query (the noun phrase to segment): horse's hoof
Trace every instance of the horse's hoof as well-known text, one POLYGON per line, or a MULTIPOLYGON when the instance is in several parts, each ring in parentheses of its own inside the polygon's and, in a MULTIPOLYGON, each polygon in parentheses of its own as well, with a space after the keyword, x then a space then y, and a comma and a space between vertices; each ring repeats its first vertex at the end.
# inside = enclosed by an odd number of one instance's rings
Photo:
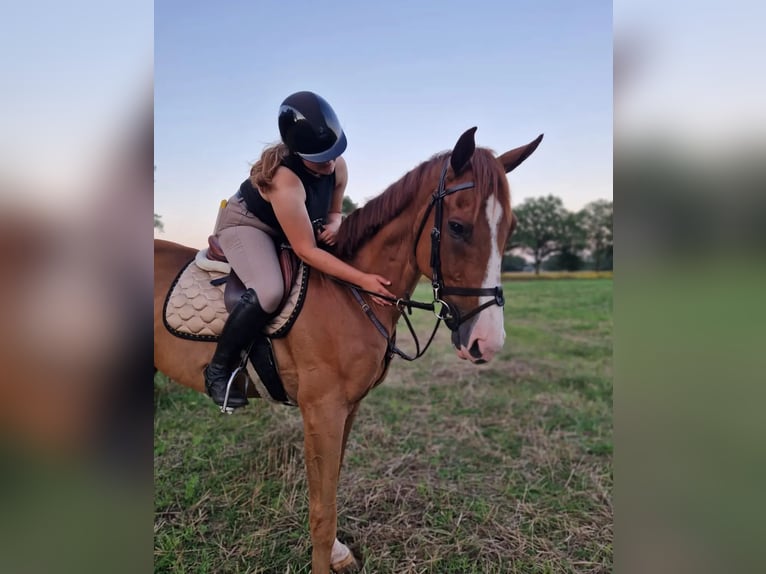
POLYGON ((344 559, 337 562, 338 563, 331 564, 332 571, 336 574, 352 574, 358 572, 360 568, 360 565, 352 553, 349 553, 344 559))

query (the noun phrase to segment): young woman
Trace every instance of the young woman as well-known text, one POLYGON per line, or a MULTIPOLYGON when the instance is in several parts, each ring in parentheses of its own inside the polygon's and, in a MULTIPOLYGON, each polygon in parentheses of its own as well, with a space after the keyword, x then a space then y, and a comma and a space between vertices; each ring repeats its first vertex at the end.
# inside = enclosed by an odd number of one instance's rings
MULTIPOLYGON (((281 142, 266 148, 246 179, 221 212, 215 232, 226 257, 247 289, 225 324, 214 355, 205 371, 206 390, 216 404, 223 405, 228 380, 239 359, 240 351, 254 339, 274 312, 283 295, 282 278, 274 242, 287 241, 301 260, 315 269, 384 296, 394 297, 386 288, 390 281, 378 275, 361 272, 317 246, 317 241, 333 246, 341 220, 341 206, 347 182, 347 166, 341 155, 346 150, 347 140, 336 115, 329 103, 315 93, 304 91, 289 95, 280 106, 278 120, 281 142), (316 232, 314 224, 317 220, 323 223, 316 232)), ((237 408, 247 404, 247 398, 233 385, 226 406, 237 408)), ((387 304, 383 299, 375 299, 379 304, 387 304)))

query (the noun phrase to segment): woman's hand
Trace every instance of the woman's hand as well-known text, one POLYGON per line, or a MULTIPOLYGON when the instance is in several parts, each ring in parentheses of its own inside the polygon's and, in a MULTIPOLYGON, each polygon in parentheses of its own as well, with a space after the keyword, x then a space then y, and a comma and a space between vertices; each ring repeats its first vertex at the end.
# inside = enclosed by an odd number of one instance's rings
MULTIPOLYGON (((365 274, 364 278, 360 285, 360 287, 370 292, 379 294, 393 299, 397 298, 385 287, 391 285, 391 282, 382 276, 374 274, 365 274)), ((393 302, 373 296, 372 298, 375 303, 384 306, 391 306, 393 302)))
POLYGON ((341 217, 336 218, 330 217, 328 218, 328 222, 323 225, 322 231, 317 234, 317 240, 328 245, 335 246, 337 233, 341 223, 341 217))

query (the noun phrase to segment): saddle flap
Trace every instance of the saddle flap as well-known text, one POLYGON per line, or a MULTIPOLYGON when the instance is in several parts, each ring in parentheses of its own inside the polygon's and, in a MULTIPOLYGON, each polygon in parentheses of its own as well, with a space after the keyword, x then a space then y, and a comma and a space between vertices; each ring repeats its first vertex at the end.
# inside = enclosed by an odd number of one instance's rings
POLYGON ((291 248, 283 245, 279 250, 279 262, 283 277, 284 295, 279 307, 281 308, 286 301, 297 274, 300 265, 300 261, 291 248))
MULTIPOLYGON (((283 282, 283 296, 277 308, 274 313, 276 315, 283 309, 289 298, 300 267, 300 260, 289 246, 283 245, 279 247, 278 256, 283 282)), ((245 290, 245 286, 232 270, 227 281, 224 293, 224 298, 226 309, 230 312, 238 302, 245 290)))
POLYGON ((210 235, 208 238, 208 249, 207 254, 208 258, 216 261, 227 262, 227 259, 221 247, 217 237, 214 235, 210 235))

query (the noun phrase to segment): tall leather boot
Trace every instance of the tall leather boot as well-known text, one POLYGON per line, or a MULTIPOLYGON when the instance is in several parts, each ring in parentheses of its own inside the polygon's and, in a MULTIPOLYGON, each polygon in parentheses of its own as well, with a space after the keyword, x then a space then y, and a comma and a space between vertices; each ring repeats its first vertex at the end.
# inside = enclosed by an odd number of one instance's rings
MULTIPOLYGON (((217 405, 223 406, 227 384, 232 372, 239 362, 242 350, 258 335, 270 316, 261 308, 255 291, 251 288, 246 290, 228 317, 218 342, 218 346, 209 364, 204 371, 206 391, 217 405)), ((248 400, 239 387, 232 385, 227 402, 227 407, 236 408, 248 405, 248 400)))

